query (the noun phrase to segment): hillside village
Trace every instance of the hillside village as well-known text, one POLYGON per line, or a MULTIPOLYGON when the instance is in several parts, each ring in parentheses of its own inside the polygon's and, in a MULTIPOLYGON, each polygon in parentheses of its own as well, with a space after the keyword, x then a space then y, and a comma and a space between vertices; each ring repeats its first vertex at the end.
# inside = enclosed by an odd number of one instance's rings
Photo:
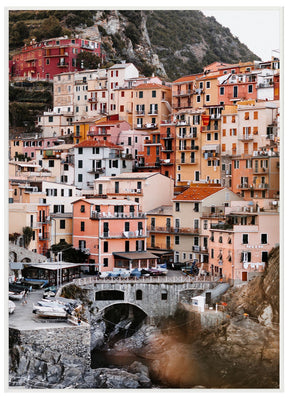
MULTIPOLYGON (((195 262, 201 275, 210 275, 236 284, 248 281, 264 270, 271 250, 279 244, 280 152, 280 65, 278 59, 230 64, 220 62, 204 65, 201 73, 180 77, 171 83, 155 75, 143 77, 135 65, 124 60, 109 67, 90 70, 78 70, 74 60, 77 48, 95 52, 101 57, 97 43, 66 40, 65 36, 41 43, 34 43, 24 48, 11 64, 10 84, 31 82, 43 79, 53 81, 53 109, 44 112, 35 122, 35 132, 28 135, 17 129, 11 130, 9 140, 9 240, 11 246, 23 247, 39 255, 42 260, 57 260, 51 248, 66 243, 84 255, 81 267, 91 274, 122 269, 148 269, 164 263, 170 268, 189 266, 195 262)), ((19 269, 18 262, 25 264, 30 276, 46 279, 49 269, 28 268, 30 260, 9 249, 11 278, 25 272, 25 268, 19 269)), ((67 268, 62 280, 72 280, 67 268)))

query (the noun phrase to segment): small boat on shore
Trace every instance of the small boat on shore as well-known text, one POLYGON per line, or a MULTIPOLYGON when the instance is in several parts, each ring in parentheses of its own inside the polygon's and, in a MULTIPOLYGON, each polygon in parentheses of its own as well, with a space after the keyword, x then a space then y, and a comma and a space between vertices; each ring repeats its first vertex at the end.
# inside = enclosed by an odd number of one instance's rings
POLYGON ((25 291, 25 290, 21 292, 13 291, 9 291, 9 299, 14 300, 19 300, 23 299, 24 296, 26 292, 25 291))
POLYGON ((9 314, 12 314, 14 311, 16 306, 14 302, 10 300, 9 301, 9 314))

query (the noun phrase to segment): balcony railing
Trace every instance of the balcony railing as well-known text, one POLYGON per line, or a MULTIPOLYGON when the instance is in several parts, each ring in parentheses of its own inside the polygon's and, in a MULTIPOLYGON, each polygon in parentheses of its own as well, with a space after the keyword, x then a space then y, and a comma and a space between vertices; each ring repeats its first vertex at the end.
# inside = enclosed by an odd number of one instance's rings
POLYGON ((92 210, 90 216, 91 219, 113 218, 119 218, 123 219, 130 218, 145 218, 146 216, 146 214, 142 212, 126 212, 128 213, 122 212, 99 212, 92 210))
POLYGON ((110 233, 110 231, 104 231, 100 237, 100 238, 115 239, 119 239, 142 238, 147 238, 147 237, 146 233, 142 230, 137 230, 135 231, 124 231, 120 232, 110 233))
POLYGON ((39 240, 49 240, 50 238, 50 234, 46 232, 42 233, 39 233, 39 240))

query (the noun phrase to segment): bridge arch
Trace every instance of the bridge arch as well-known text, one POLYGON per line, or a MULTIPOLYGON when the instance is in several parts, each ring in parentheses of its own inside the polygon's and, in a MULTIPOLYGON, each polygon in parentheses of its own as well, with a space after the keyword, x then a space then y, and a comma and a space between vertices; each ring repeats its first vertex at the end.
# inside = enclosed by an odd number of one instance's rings
POLYGON ((140 306, 134 303, 126 301, 120 301, 122 302, 117 302, 109 303, 103 307, 98 309, 100 313, 105 313, 108 309, 112 309, 114 307, 126 305, 131 305, 129 306, 134 307, 139 310, 148 317, 148 315, 146 311, 140 306))

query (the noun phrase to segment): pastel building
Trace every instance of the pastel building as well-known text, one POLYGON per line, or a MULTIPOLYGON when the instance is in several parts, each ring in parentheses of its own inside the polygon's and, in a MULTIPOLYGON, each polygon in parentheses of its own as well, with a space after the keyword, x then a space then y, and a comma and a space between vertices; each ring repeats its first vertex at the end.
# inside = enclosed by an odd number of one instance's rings
POLYGON ((102 176, 115 176, 124 172, 125 171, 132 172, 132 160, 122 158, 122 152, 123 148, 108 141, 96 139, 90 139, 75 145, 74 152, 75 184, 77 188, 88 190, 93 186, 94 180, 102 176))
POLYGON ((217 185, 201 183, 203 184, 193 184, 182 193, 176 196, 173 200, 173 215, 174 255, 174 262, 184 262, 196 259, 202 268, 207 270, 208 261, 209 229, 209 225, 210 219, 220 220, 224 217, 225 207, 230 205, 231 200, 240 200, 242 199, 230 190, 217 185))
POLYGON ((147 232, 148 230, 147 246, 148 250, 161 257, 164 261, 168 262, 173 261, 173 243, 174 245, 173 236, 173 209, 172 205, 168 205, 164 206, 161 206, 151 210, 146 213, 147 217, 147 232))
MULTIPOLYGON (((32 238, 27 248, 37 253, 46 255, 47 251, 50 247, 50 218, 49 205, 46 204, 43 195, 34 196, 26 195, 26 201, 20 203, 9 203, 9 234, 18 233, 23 236, 23 228, 30 227, 32 231, 32 238)), ((24 241, 22 237, 22 245, 24 245, 24 241)))
POLYGON ((136 173, 122 173, 117 176, 98 178, 94 183, 94 194, 110 198, 112 198, 132 200, 139 204, 139 211, 146 212, 162 205, 171 205, 171 201, 174 195, 173 180, 158 173, 136 173))
POLYGON ((263 272, 267 264, 270 250, 274 247, 279 244, 279 214, 277 208, 277 204, 259 208, 256 201, 243 201, 241 202, 231 202, 231 205, 225 208, 225 219, 210 224, 209 255, 209 268, 212 275, 217 275, 231 281, 236 284, 250 280, 260 272, 263 272))
POLYGON ((155 266, 158 257, 150 253, 146 252, 146 217, 143 212, 139 212, 139 205, 135 202, 123 199, 122 200, 112 199, 79 199, 73 203, 73 246, 89 254, 89 262, 91 267, 100 271, 110 271, 116 268, 132 269, 135 268, 147 268, 155 266))

